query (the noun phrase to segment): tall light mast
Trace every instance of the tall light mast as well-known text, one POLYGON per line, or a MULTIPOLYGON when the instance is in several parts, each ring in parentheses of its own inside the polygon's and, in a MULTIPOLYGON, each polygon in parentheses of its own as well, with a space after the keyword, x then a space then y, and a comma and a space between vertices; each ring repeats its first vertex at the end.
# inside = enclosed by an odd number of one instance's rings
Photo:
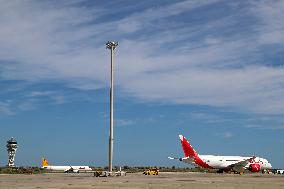
POLYGON ((113 135, 113 94, 114 76, 114 67, 113 63, 114 55, 114 51, 116 47, 117 45, 118 47, 118 42, 108 41, 106 44, 106 48, 111 50, 111 72, 110 89, 110 125, 109 142, 109 172, 112 172, 113 162, 113 140, 114 142, 113 135))

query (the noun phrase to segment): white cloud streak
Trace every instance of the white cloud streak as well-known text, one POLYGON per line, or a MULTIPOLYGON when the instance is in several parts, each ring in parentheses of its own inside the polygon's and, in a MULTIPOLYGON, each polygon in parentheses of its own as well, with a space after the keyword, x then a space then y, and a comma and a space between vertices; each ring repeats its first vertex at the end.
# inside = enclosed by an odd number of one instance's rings
POLYGON ((284 19, 283 21, 284 13, 284 5, 283 1, 278 0, 274 0, 269 2, 264 1, 254 2, 252 3, 254 8, 251 8, 251 11, 261 20, 260 24, 257 29, 258 32, 260 32, 259 43, 264 44, 283 44, 284 42, 283 29, 284 31, 284 19))
POLYGON ((10 107, 10 103, 8 102, 1 102, 0 100, 0 115, 13 115, 14 114, 10 107))
POLYGON ((215 133, 216 137, 222 138, 226 140, 229 139, 230 139, 234 136, 233 135, 232 133, 227 131, 228 132, 225 132, 215 133))
POLYGON ((132 120, 121 119, 117 119, 116 121, 115 119, 115 125, 120 126, 127 126, 134 125, 136 122, 132 120))
MULTIPOLYGON (((262 64, 261 49, 271 45, 284 45, 283 35, 284 31, 283 15, 284 5, 283 1, 254 1, 248 4, 249 8, 237 10, 234 14, 230 14, 221 18, 187 24, 185 20, 177 20, 171 28, 166 21, 172 17, 177 17, 214 4, 220 1, 185 1, 142 11, 117 20, 96 23, 97 19, 107 14, 104 8, 98 7, 87 8, 80 6, 75 7, 72 3, 56 6, 45 2, 44 5, 37 1, 2 1, 0 9, 0 25, 4 27, 0 31, 0 53, 1 67, 0 78, 14 80, 22 80, 36 82, 51 80, 63 81, 67 86, 84 90, 96 89, 108 86, 108 53, 101 42, 110 38, 119 38, 120 42, 117 52, 117 60, 116 75, 119 87, 125 95, 133 96, 144 101, 158 101, 185 104, 195 104, 222 107, 230 107, 259 113, 276 114, 284 114, 284 91, 283 87, 284 73, 283 67, 268 67, 262 64), (251 27, 255 33, 238 34, 238 24, 243 22, 239 16, 244 13, 248 18, 253 17, 256 21, 251 27), (221 33, 229 29, 237 32, 229 35, 217 35, 221 33), (184 39, 188 42, 179 45, 184 39), (140 34, 145 30, 149 33, 140 34), (135 35, 134 40, 129 35, 135 35)), ((58 102, 64 102, 64 98, 58 97, 58 102)), ((46 94, 34 93, 35 97, 46 94)))

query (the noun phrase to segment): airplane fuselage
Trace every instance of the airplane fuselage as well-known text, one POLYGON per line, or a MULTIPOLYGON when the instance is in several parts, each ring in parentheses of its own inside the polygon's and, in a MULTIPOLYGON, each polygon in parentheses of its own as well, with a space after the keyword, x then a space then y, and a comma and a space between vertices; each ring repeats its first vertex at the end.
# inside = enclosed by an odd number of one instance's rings
POLYGON ((92 171, 92 169, 88 166, 55 166, 49 165, 47 166, 42 166, 43 169, 54 171, 61 171, 65 172, 71 170, 74 172, 81 172, 92 171))
POLYGON ((192 164, 203 168, 210 169, 218 169, 223 172, 223 171, 227 171, 229 172, 231 171, 240 172, 240 173, 244 171, 244 169, 250 170, 252 172, 258 172, 262 170, 268 170, 272 168, 271 164, 269 163, 267 159, 262 158, 253 156, 252 157, 236 156, 203 155, 199 155, 190 144, 186 139, 184 136, 180 135, 179 136, 181 142, 185 157, 181 158, 174 158, 168 157, 171 159, 177 159, 186 163, 192 164))
MULTIPOLYGON (((209 166, 206 168, 223 169, 224 169, 233 164, 235 164, 239 162, 244 161, 251 158, 252 157, 236 156, 225 156, 205 155, 198 155, 204 164, 206 164, 209 166)), ((266 159, 258 157, 256 157, 253 161, 249 162, 245 167, 245 168, 249 168, 251 164, 259 164, 261 170, 266 169, 271 169, 272 167, 270 163, 266 159)), ((184 158, 181 160, 187 163, 192 163, 197 165, 200 166, 199 164, 201 164, 199 162, 195 162, 192 158, 184 158)))

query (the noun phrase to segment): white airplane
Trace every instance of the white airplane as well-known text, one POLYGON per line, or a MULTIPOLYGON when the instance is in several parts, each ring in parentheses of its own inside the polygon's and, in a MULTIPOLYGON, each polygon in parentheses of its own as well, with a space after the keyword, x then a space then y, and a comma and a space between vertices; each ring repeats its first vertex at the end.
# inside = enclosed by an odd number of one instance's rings
POLYGON ((252 172, 258 172, 262 170, 268 170, 272 168, 271 164, 266 159, 258 157, 252 156, 253 157, 231 156, 226 156, 204 155, 199 155, 190 144, 186 139, 184 136, 180 135, 179 136, 185 156, 185 157, 181 158, 177 158, 167 157, 170 159, 174 159, 197 166, 208 169, 218 169, 218 173, 227 172, 231 172, 231 171, 239 173, 243 173, 245 169, 246 169, 252 172))
POLYGON ((47 160, 48 159, 42 158, 42 166, 41 168, 48 170, 56 171, 71 172, 77 173, 82 172, 92 171, 92 169, 88 166, 57 166, 49 165, 49 164, 47 160))

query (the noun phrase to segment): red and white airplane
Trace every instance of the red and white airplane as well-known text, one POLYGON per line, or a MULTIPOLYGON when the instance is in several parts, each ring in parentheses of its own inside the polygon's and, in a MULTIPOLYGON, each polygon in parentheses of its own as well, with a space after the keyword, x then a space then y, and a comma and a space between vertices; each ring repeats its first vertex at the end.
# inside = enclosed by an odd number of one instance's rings
POLYGON ((199 155, 190 144, 186 139, 184 136, 180 135, 179 136, 185 156, 185 157, 181 158, 177 158, 167 157, 170 159, 176 159, 183 162, 199 166, 203 168, 210 169, 218 169, 218 173, 224 172, 228 172, 235 171, 233 172, 243 173, 245 168, 246 169, 252 172, 258 172, 264 170, 268 170, 272 168, 271 164, 269 163, 267 159, 262 158, 253 156, 252 157, 232 156, 226 156, 204 155, 199 155))

